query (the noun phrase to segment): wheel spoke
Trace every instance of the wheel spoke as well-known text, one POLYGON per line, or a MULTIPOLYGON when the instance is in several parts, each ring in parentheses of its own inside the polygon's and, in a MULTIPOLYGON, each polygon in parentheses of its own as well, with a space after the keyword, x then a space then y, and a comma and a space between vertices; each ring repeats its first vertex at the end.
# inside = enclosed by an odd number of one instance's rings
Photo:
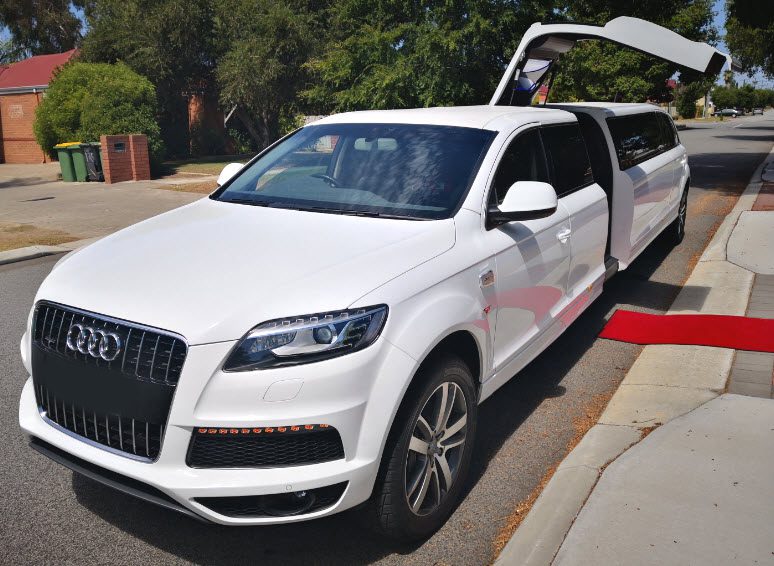
POLYGON ((465 443, 465 437, 464 435, 459 438, 453 441, 443 443, 443 446, 446 451, 453 449, 465 443))
POLYGON ((466 424, 467 415, 463 414, 455 423, 447 427, 441 439, 442 442, 447 439, 452 437, 460 431, 466 424))
POLYGON ((441 454, 442 455, 436 455, 436 460, 437 464, 436 467, 440 472, 443 477, 444 482, 447 493, 451 487, 452 481, 452 473, 450 469, 448 461, 445 455, 441 454))
POLYGON ((428 451, 429 446, 428 442, 416 437, 417 436, 412 436, 409 445, 409 450, 425 455, 428 451))
POLYGON ((424 474, 422 475, 421 486, 417 495, 412 504, 412 509, 415 513, 420 509, 425 499, 432 480, 433 468, 431 464, 432 461, 429 458, 425 468, 424 474))
POLYGON ((432 471, 432 485, 435 498, 435 502, 436 506, 440 504, 441 498, 441 492, 440 479, 437 467, 434 467, 432 471))
POLYGON ((447 411, 451 404, 449 401, 449 383, 444 383, 441 387, 441 397, 435 424, 434 433, 437 434, 443 429, 447 415, 447 411))
POLYGON ((418 418, 415 428, 419 428, 424 436, 429 439, 431 439, 433 435, 433 430, 429 424, 421 414, 418 418))

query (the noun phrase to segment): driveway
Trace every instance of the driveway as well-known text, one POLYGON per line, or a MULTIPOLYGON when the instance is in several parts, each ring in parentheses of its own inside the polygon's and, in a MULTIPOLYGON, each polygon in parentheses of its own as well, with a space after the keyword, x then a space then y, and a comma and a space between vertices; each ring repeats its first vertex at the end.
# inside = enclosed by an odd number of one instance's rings
POLYGON ((160 183, 153 181, 124 182, 109 185, 104 183, 65 183, 57 180, 58 163, 36 165, 22 165, 0 164, 0 223, 19 224, 31 224, 41 228, 68 233, 77 238, 89 238, 103 236, 150 217, 199 199, 204 195, 157 189, 160 183))

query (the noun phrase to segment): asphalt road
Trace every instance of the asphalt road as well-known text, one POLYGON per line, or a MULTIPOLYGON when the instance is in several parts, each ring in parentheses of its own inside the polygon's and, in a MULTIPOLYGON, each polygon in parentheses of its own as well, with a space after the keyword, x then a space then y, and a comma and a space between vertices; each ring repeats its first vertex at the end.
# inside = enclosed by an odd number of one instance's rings
POLYGON ((604 294, 554 345, 481 407, 478 442, 467 496, 448 523, 425 544, 401 548, 380 539, 366 529, 357 510, 319 521, 288 526, 253 528, 228 528, 204 525, 121 494, 72 473, 30 450, 17 425, 18 396, 26 376, 18 355, 18 343, 35 291, 57 258, 48 258, 0 267, 0 425, 5 432, 0 438, 0 563, 125 564, 174 563, 221 564, 253 562, 270 563, 358 564, 362 563, 487 564, 493 559, 494 541, 521 501, 525 500, 548 471, 560 461, 574 441, 594 420, 641 350, 638 346, 595 339, 607 319, 618 306, 661 313, 669 307, 715 228, 729 210, 774 142, 774 114, 690 127, 680 135, 690 154, 692 173, 687 237, 681 247, 671 251, 658 241, 627 270, 610 281, 604 294))

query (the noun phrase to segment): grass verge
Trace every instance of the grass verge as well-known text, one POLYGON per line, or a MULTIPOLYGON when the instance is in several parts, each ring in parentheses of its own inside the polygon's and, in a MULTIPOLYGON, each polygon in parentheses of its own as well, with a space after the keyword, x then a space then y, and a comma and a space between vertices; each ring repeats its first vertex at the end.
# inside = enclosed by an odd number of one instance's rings
POLYGON ((167 184, 155 186, 154 188, 159 189, 183 192, 187 192, 203 194, 209 194, 213 192, 217 186, 216 181, 204 181, 206 182, 174 184, 174 185, 167 184))
POLYGON ((0 251, 5 251, 35 245, 55 245, 76 240, 79 238, 63 231, 42 228, 28 224, 0 223, 0 251))
POLYGON ((209 174, 216 175, 220 173, 225 165, 235 162, 245 163, 254 155, 227 155, 223 156, 211 156, 192 159, 171 161, 164 162, 161 167, 162 176, 174 175, 180 173, 209 174))

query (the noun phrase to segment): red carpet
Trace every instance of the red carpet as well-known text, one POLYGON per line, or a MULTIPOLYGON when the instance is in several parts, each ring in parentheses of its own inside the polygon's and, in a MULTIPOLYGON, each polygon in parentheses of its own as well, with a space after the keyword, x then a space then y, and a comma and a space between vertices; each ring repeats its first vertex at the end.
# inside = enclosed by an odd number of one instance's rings
POLYGON ((711 346, 763 352, 774 352, 774 319, 749 318, 738 316, 708 315, 657 315, 621 310, 617 310, 601 333, 599 337, 638 344, 674 344, 711 346))

